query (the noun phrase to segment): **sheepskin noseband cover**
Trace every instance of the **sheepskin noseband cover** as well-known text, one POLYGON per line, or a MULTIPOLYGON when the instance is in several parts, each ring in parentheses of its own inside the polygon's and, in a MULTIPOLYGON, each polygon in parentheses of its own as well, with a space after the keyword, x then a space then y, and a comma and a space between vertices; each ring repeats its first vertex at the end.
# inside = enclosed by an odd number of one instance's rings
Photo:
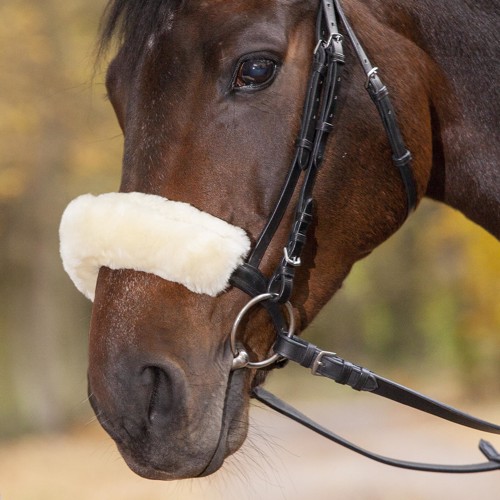
POLYGON ((250 242, 244 230, 197 209, 187 203, 171 201, 159 196, 133 192, 129 193, 109 193, 96 196, 88 194, 80 196, 71 202, 65 210, 60 225, 60 251, 64 268, 80 292, 93 301, 99 267, 104 266, 114 269, 130 269, 151 273, 170 281, 180 283, 193 292, 214 296, 226 289, 231 274, 242 261, 250 249, 250 242))

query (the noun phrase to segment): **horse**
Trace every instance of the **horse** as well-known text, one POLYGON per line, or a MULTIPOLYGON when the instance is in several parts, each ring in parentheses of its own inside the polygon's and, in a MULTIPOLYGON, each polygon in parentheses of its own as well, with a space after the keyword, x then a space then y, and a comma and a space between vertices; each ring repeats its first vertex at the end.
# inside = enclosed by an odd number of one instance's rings
MULTIPOLYGON (((319 0, 110 0, 103 18, 99 52, 104 53, 115 40, 117 48, 106 74, 107 93, 125 138, 120 192, 99 200, 87 198, 74 210, 85 221, 60 231, 65 239, 75 239, 74 252, 92 243, 93 276, 87 289, 84 276, 77 286, 94 301, 90 326, 88 383, 91 406, 131 470, 146 478, 167 480, 207 476, 220 468, 226 458, 240 448, 246 437, 251 390, 263 384, 274 365, 261 370, 244 360, 241 369, 234 369, 234 358, 242 352, 229 345, 235 318, 249 300, 247 294, 227 279, 257 244, 282 194, 283 184, 299 148, 309 148, 305 139, 297 146, 313 55, 323 46, 315 37, 319 0)), ((430 0, 343 0, 345 13, 389 89, 404 143, 412 155, 411 179, 414 206, 425 196, 457 209, 499 239, 500 235, 500 184, 498 119, 500 108, 499 88, 491 83, 500 80, 498 29, 500 4, 495 0, 445 0, 438 5, 430 0)), ((382 122, 364 87, 376 72, 366 75, 356 61, 356 48, 344 42, 341 83, 335 98, 335 114, 317 173, 306 243, 299 258, 282 255, 296 214, 287 208, 258 260, 259 276, 271 276, 281 261, 294 270, 293 308, 287 321, 303 330, 342 285, 353 264, 366 256, 398 230, 411 211, 405 183, 391 161, 391 151, 382 122)), ((266 308, 252 308, 238 324, 237 342, 256 365, 270 355, 276 336, 274 318, 266 308)), ((331 44, 347 36, 342 23, 331 44)), ((289 195, 293 206, 299 198, 297 189, 289 195)))

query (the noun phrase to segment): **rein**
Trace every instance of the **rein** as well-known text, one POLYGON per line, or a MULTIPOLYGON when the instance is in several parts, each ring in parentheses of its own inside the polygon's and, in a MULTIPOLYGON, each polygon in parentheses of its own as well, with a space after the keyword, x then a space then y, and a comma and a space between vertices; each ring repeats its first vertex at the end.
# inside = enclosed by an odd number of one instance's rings
MULTIPOLYGON (((380 115, 392 152, 392 160, 401 177, 406 196, 407 216, 416 208, 417 191, 411 168, 411 155, 405 145, 387 89, 369 60, 344 13, 339 0, 321 0, 316 23, 316 46, 314 50, 312 70, 307 89, 302 118, 293 161, 275 208, 247 260, 235 270, 229 282, 253 297, 237 316, 231 334, 231 348, 234 355, 233 370, 246 367, 259 369, 288 359, 310 369, 313 375, 324 376, 358 391, 367 391, 458 424, 489 433, 500 434, 500 426, 476 418, 378 375, 346 360, 334 353, 325 351, 294 335, 292 307, 289 301, 292 293, 295 270, 301 263, 300 259, 309 226, 313 218, 313 190, 316 176, 322 162, 328 136, 332 130, 341 79, 341 71, 345 61, 343 50, 343 35, 338 31, 337 17, 340 19, 366 75, 366 88, 380 115), (278 333, 271 356, 264 361, 251 362, 248 354, 237 340, 237 330, 244 315, 257 303, 268 311, 278 333), (259 271, 259 265, 283 218, 302 173, 304 178, 284 254, 273 275, 268 279, 259 271), (282 311, 283 304, 287 309, 288 321, 284 318, 282 311)), ((266 405, 287 416, 336 443, 374 460, 397 467, 430 472, 463 473, 481 472, 500 469, 500 455, 490 443, 480 440, 479 448, 488 461, 480 464, 462 465, 444 465, 409 462, 385 457, 365 450, 324 428, 264 389, 258 387, 253 389, 253 396, 266 405)))

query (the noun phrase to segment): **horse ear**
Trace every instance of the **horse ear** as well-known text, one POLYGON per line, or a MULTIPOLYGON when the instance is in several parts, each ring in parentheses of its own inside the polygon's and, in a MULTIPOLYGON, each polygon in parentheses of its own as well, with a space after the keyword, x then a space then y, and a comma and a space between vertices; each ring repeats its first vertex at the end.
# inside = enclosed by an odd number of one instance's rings
POLYGON ((114 269, 130 269, 154 274, 167 280, 182 284, 193 292, 216 296, 228 286, 229 278, 236 267, 242 263, 250 248, 250 242, 244 230, 215 217, 186 203, 171 201, 159 196, 141 193, 108 193, 97 196, 83 195, 70 202, 63 215, 60 226, 60 252, 64 268, 80 292, 93 302, 99 268, 104 266, 114 269))

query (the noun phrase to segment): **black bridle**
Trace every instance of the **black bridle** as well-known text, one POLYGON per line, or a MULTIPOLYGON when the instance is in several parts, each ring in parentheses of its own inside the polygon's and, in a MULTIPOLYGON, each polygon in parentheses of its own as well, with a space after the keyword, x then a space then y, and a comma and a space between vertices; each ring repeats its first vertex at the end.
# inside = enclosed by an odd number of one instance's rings
MULTIPOLYGON (((233 369, 246 367, 260 368, 285 360, 290 360, 310 369, 314 375, 321 375, 359 391, 367 391, 450 421, 485 432, 500 434, 500 426, 476 418, 375 374, 342 358, 335 353, 324 351, 293 334, 293 327, 287 324, 282 312, 282 303, 288 307, 289 323, 293 322, 289 300, 292 293, 295 269, 299 265, 309 226, 313 218, 313 189, 317 173, 321 165, 328 136, 332 129, 344 60, 343 35, 338 32, 337 18, 341 22, 366 75, 366 88, 380 115, 392 152, 393 162, 400 174, 406 195, 407 215, 416 207, 417 192, 411 166, 412 157, 405 145, 387 89, 367 57, 343 11, 339 0, 321 0, 316 25, 316 46, 314 50, 313 63, 305 100, 301 124, 292 164, 273 212, 246 262, 235 270, 230 283, 253 297, 235 321, 231 337, 234 359, 233 369), (248 353, 236 341, 237 327, 243 315, 258 302, 269 312, 277 331, 277 338, 273 347, 273 355, 266 361, 250 363, 248 353), (302 174, 304 178, 284 254, 273 275, 267 279, 259 269, 259 265, 281 222, 302 174)), ((324 428, 262 388, 258 387, 253 390, 253 396, 268 406, 335 442, 367 457, 386 464, 407 469, 435 472, 460 473, 480 472, 500 469, 500 455, 489 442, 481 440, 479 447, 488 460, 484 463, 468 465, 439 465, 410 462, 388 458, 366 451, 324 428)))

